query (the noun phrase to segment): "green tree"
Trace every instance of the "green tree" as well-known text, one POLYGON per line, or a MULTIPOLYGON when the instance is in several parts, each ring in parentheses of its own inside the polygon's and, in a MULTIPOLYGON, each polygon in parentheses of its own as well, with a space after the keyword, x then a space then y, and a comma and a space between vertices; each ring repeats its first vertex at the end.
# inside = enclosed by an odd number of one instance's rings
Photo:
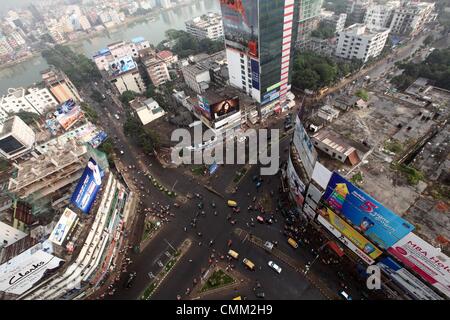
POLYGON ((150 85, 147 85, 146 93, 145 94, 147 98, 151 98, 152 97, 156 94, 155 91, 156 88, 155 87, 153 84, 148 84, 150 85))
POLYGON ((138 94, 136 92, 128 90, 128 91, 123 92, 121 96, 120 97, 121 102, 128 106, 129 106, 130 102, 136 98, 138 94))
POLYGON ((359 89, 355 94, 355 96, 359 97, 365 101, 368 101, 369 100, 369 96, 367 91, 363 89, 359 89))
POLYGON ((88 103, 82 102, 80 105, 88 120, 93 123, 96 124, 98 121, 98 113, 87 104, 88 103))

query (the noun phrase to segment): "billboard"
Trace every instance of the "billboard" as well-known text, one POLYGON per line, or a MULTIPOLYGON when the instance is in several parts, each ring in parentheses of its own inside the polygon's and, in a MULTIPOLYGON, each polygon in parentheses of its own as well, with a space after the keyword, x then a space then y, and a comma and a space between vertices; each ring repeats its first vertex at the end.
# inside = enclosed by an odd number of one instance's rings
POLYGON ((351 223, 359 232, 371 240, 378 246, 383 249, 387 249, 395 244, 409 233, 414 230, 414 226, 410 223, 398 216, 361 190, 348 181, 337 173, 333 172, 329 183, 322 198, 327 206, 331 208, 334 212, 338 213, 351 223))
POLYGON ((357 231, 349 224, 328 208, 324 208, 319 213, 325 218, 343 235, 353 243, 361 250, 367 255, 373 259, 375 259, 381 255, 382 251, 357 231))
POLYGON ((74 102, 73 99, 69 99, 58 107, 54 114, 56 118, 56 120, 59 124, 64 130, 68 130, 72 126, 79 120, 83 118, 84 115, 81 109, 81 107, 74 102))
POLYGON ((304 195, 306 188, 305 184, 303 183, 296 172, 296 171, 290 158, 289 157, 287 168, 287 176, 291 193, 296 203, 299 207, 302 207, 304 202, 304 195))
POLYGON ((57 245, 61 246, 77 219, 77 214, 68 208, 66 208, 52 232, 49 238, 50 241, 57 245))
POLYGON ((293 139, 293 143, 298 153, 303 166, 309 178, 311 178, 314 170, 315 164, 317 160, 317 153, 312 143, 301 122, 299 118, 300 117, 296 117, 296 122, 294 134, 293 139))
POLYGON ((257 90, 260 90, 260 78, 259 61, 252 59, 251 60, 251 73, 252 83, 252 87, 257 90))
POLYGON ((440 249, 434 247, 413 233, 410 233, 402 239, 397 242, 394 246, 388 249, 388 252, 401 261, 406 266, 410 268, 426 281, 450 298, 450 258, 442 253, 440 249))
POLYGON ((132 57, 130 56, 124 56, 126 57, 119 58, 113 61, 109 64, 109 68, 112 76, 116 76, 131 70, 135 69, 137 66, 132 57))
POLYGON ((105 131, 100 131, 99 133, 92 138, 93 139, 89 141, 90 145, 94 148, 98 148, 107 138, 108 136, 105 131))
POLYGON ((211 113, 213 114, 215 120, 216 120, 225 116, 230 115, 238 111, 239 111, 240 106, 239 105, 239 97, 234 97, 234 98, 223 100, 210 106, 211 113))
POLYGON ((48 271, 58 268, 63 260, 58 258, 47 252, 42 248, 42 244, 37 244, 37 245, 22 253, 16 256, 4 264, 0 265, 0 292, 5 292, 10 294, 21 295, 30 289, 40 280, 45 276, 48 271))
POLYGON ((86 168, 85 169, 82 176, 79 181, 71 198, 71 202, 82 211, 87 214, 89 212, 92 205, 101 186, 102 180, 104 173, 94 160, 90 158, 86 168))
POLYGON ((392 259, 389 256, 380 260, 377 264, 384 273, 398 285, 404 289, 412 298, 420 300, 442 300, 444 299, 437 294, 406 269, 401 266, 392 259))
POLYGON ((270 92, 263 95, 261 104, 265 104, 273 101, 279 98, 280 94, 279 90, 277 89, 275 89, 271 91, 270 92))
POLYGON ((373 259, 366 254, 352 242, 348 239, 338 230, 324 217, 320 214, 317 217, 317 221, 321 224, 327 229, 337 238, 352 251, 356 254, 364 261, 368 264, 371 265, 375 262, 373 259))
POLYGON ((195 110, 204 117, 209 120, 211 120, 211 109, 209 103, 206 98, 202 97, 203 96, 198 95, 198 105, 195 105, 195 110))
POLYGON ((258 1, 250 0, 220 0, 224 32, 227 45, 234 47, 239 50, 246 51, 252 56, 258 58, 258 35, 259 30, 258 15, 258 1))

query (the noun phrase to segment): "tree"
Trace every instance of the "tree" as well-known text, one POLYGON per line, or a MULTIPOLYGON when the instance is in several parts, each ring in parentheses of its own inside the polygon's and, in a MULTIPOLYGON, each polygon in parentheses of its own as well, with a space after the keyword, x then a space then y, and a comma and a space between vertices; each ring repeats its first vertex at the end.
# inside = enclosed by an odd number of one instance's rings
POLYGON ((93 123, 96 124, 98 121, 98 113, 87 104, 88 103, 82 102, 80 105, 88 120, 93 123))
POLYGON ((365 101, 368 101, 369 100, 369 96, 367 91, 363 89, 359 89, 355 94, 355 96, 359 97, 365 101))
POLYGON ((145 94, 147 98, 150 98, 154 96, 155 94, 155 89, 156 89, 154 85, 152 84, 148 84, 150 85, 147 85, 146 93, 145 94))
POLYGON ((129 106, 130 102, 131 101, 135 99, 138 94, 136 92, 128 90, 128 91, 123 92, 120 98, 121 102, 128 106, 129 106))

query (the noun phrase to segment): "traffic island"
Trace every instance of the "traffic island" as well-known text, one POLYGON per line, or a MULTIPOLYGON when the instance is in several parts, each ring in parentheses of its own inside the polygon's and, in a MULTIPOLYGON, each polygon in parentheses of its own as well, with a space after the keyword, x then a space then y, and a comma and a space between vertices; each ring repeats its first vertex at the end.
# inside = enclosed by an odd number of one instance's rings
POLYGON ((237 291, 237 288, 242 288, 249 284, 250 280, 246 277, 234 269, 229 268, 226 263, 221 262, 214 266, 213 266, 205 272, 198 285, 194 289, 190 295, 193 300, 201 299, 206 296, 210 298, 216 294, 219 297, 221 297, 224 291, 228 291, 232 290, 237 291))
POLYGON ((175 267, 180 260, 186 253, 190 247, 192 243, 191 239, 186 239, 177 249, 175 253, 172 257, 162 268, 159 273, 155 276, 153 281, 149 285, 142 293, 140 296, 140 300, 150 300, 151 297, 165 279, 175 267))
POLYGON ((140 245, 139 243, 140 252, 149 244, 154 237, 161 229, 161 222, 157 219, 152 218, 154 217, 147 217, 144 221, 144 227, 141 238, 140 245))

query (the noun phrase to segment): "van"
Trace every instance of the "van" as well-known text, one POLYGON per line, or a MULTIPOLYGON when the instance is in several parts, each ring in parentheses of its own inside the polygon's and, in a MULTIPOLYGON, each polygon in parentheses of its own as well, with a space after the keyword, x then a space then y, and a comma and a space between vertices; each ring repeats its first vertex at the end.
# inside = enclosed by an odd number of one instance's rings
POLYGON ((288 239, 288 243, 295 249, 299 248, 298 247, 298 245, 297 241, 293 240, 295 239, 289 238, 288 239))
POLYGON ((236 251, 232 250, 229 250, 228 253, 228 255, 235 259, 238 259, 239 255, 236 251))
POLYGON ((254 263, 249 260, 245 258, 244 260, 243 258, 243 262, 246 267, 253 271, 255 268, 255 267, 254 263))

